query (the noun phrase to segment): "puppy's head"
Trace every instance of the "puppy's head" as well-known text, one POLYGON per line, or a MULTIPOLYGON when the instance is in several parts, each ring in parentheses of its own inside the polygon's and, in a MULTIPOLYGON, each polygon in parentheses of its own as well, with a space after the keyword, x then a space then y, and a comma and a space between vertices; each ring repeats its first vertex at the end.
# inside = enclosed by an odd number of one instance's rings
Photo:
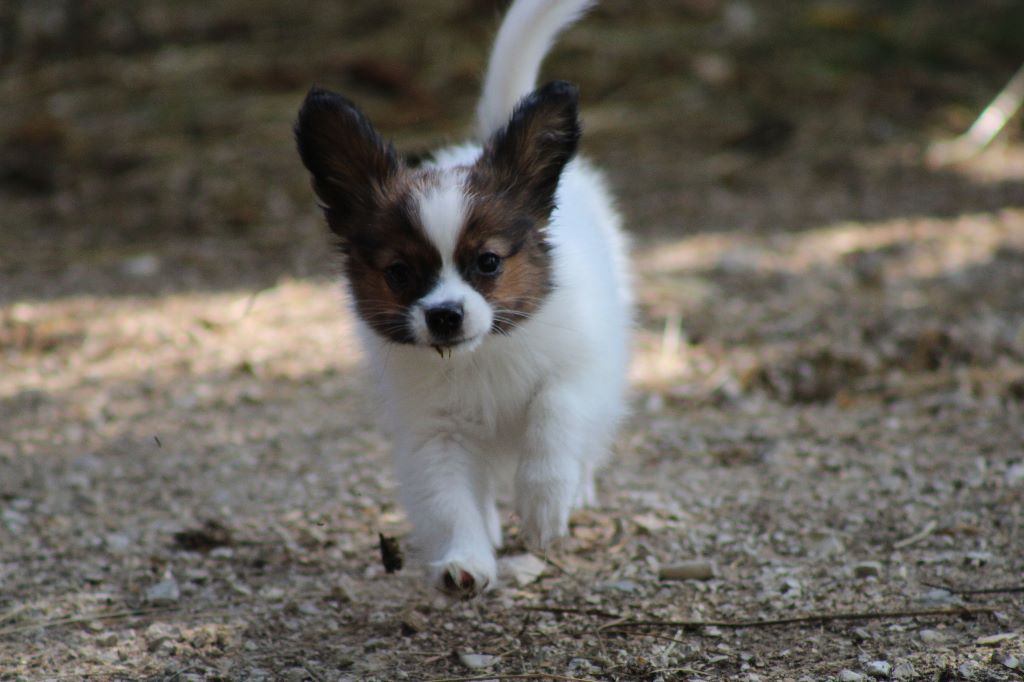
POLYGON ((555 205, 555 194, 562 170, 575 153, 580 134, 577 88, 565 82, 551 82, 522 99, 505 127, 488 140, 479 159, 471 165, 448 168, 412 168, 405 164, 353 103, 338 94, 315 88, 307 95, 295 126, 298 148, 332 231, 336 235, 358 314, 380 336, 392 342, 438 348, 475 348, 491 333, 508 334, 539 309, 554 286, 551 252, 545 229, 555 205))

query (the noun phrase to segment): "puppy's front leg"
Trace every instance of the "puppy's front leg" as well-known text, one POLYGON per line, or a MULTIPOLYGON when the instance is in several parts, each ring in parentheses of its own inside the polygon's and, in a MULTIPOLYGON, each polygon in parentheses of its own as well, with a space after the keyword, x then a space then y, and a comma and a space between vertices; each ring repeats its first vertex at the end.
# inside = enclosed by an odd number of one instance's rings
POLYGON ((401 497, 414 526, 413 544, 425 553, 431 581, 441 590, 461 596, 469 596, 492 586, 496 583, 496 564, 493 545, 485 511, 481 507, 482 491, 487 490, 486 470, 477 458, 449 436, 437 436, 416 448, 400 450, 396 458, 401 497))
POLYGON ((582 397, 569 387, 560 386, 543 390, 533 401, 529 410, 526 449, 518 466, 516 478, 516 506, 527 543, 540 549, 553 540, 566 534, 570 511, 583 483, 584 431, 586 425, 582 397))

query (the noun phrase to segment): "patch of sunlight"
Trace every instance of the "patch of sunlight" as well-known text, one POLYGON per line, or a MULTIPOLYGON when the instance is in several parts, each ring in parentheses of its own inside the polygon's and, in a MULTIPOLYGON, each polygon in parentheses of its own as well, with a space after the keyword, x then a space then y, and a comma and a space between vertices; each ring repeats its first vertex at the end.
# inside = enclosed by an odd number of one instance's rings
POLYGON ((328 370, 341 370, 352 366, 359 357, 351 316, 336 282, 287 280, 262 291, 188 292, 153 298, 113 297, 70 297, 51 301, 14 303, 0 308, 0 328, 6 345, 0 375, 0 397, 9 397, 21 391, 64 392, 76 386, 118 380, 148 378, 158 381, 172 377, 209 375, 229 371, 258 371, 273 376, 300 377, 328 370))
POLYGON ((844 258, 856 252, 909 247, 901 257, 901 275, 913 277, 934 277, 988 261, 998 249, 1005 247, 1024 248, 1024 209, 1010 208, 994 213, 966 214, 950 218, 902 218, 872 223, 846 222, 798 232, 761 235, 731 233, 702 234, 638 250, 634 265, 641 278, 667 274, 684 274, 737 264, 748 270, 778 271, 799 274, 822 268, 845 268, 844 258))
POLYGON ((981 154, 968 160, 941 167, 942 171, 958 175, 978 184, 990 184, 1002 182, 1019 182, 1024 181, 1024 144, 995 143, 981 154))
POLYGON ((651 389, 697 380, 712 385, 727 379, 726 364, 753 365, 740 349, 731 350, 728 364, 686 339, 686 315, 692 311, 758 305, 763 293, 752 289, 748 295, 726 294, 719 288, 723 278, 733 274, 749 276, 775 272, 801 277, 808 281, 801 291, 846 289, 851 296, 858 294, 848 274, 856 269, 858 260, 852 254, 879 252, 891 276, 892 285, 885 293, 910 308, 927 300, 919 284, 932 278, 949 277, 972 266, 989 262, 1001 248, 1024 249, 1024 209, 1014 208, 993 213, 967 214, 951 218, 905 218, 869 223, 846 222, 798 232, 764 235, 733 233, 701 234, 636 250, 634 261, 639 299, 645 324, 636 332, 631 377, 634 386, 651 389))

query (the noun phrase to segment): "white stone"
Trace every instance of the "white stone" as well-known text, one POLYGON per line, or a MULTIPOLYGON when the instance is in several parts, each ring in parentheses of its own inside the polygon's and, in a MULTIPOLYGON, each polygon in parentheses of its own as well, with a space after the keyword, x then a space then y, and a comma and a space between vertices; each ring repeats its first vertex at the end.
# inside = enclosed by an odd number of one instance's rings
POLYGON ((917 676, 917 672, 912 663, 905 661, 897 664, 893 669, 891 676, 893 680, 906 680, 915 679, 917 676))
POLYGON ((154 605, 176 603, 180 598, 180 589, 178 584, 173 575, 167 573, 161 581, 149 587, 145 592, 145 601, 154 605))
POLYGON ((878 678, 888 678, 892 670, 892 666, 889 662, 882 660, 870 661, 865 666, 865 670, 872 676, 878 678))
POLYGON ((545 562, 533 555, 527 554, 514 555, 500 558, 498 564, 498 571, 500 579, 513 581, 517 586, 521 587, 533 582, 542 575, 546 568, 545 562))
POLYGON ((459 653, 458 657, 461 663, 466 667, 473 670, 493 667, 499 657, 493 655, 470 653, 459 653))

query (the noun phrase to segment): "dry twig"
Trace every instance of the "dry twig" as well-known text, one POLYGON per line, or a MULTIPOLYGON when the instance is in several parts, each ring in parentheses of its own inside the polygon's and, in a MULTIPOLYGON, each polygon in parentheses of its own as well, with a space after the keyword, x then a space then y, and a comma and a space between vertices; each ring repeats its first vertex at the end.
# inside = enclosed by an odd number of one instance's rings
POLYGON ((505 674, 488 674, 475 676, 461 677, 433 678, 425 682, 474 682, 486 680, 555 680, 561 682, 597 682, 589 678, 580 678, 550 673, 536 672, 531 673, 505 674))
POLYGON ((562 614, 570 614, 591 615, 614 619, 619 619, 623 616, 596 608, 551 607, 545 606, 522 606, 521 610, 562 614))
POLYGON ((958 588, 942 584, 922 581, 921 584, 930 587, 941 589, 954 594, 963 595, 988 594, 999 594, 1020 593, 1024 592, 1024 585, 1014 585, 998 587, 984 588, 958 588))
POLYGON ((705 627, 729 628, 733 629, 842 621, 874 620, 891 618, 896 619, 920 617, 955 616, 986 614, 992 613, 993 609, 986 607, 953 607, 955 608, 880 611, 820 613, 773 619, 725 621, 651 620, 633 620, 603 625, 598 629, 645 627, 679 627, 690 629, 705 627))
POLYGON ((933 520, 927 523, 921 531, 894 543, 893 546, 896 549, 900 549, 915 544, 931 535, 937 527, 937 523, 933 520))
POLYGON ((937 609, 820 613, 774 619, 726 620, 631 620, 614 613, 594 608, 527 606, 523 610, 600 616, 614 621, 600 626, 599 630, 652 626, 669 626, 690 629, 698 629, 702 627, 717 627, 734 629, 836 621, 850 621, 892 618, 932 617, 955 615, 974 615, 991 613, 993 609, 986 607, 956 607, 937 609))
POLYGON ((145 615, 155 613, 177 610, 178 606, 163 606, 119 611, 91 613, 24 624, 0 629, 0 637, 21 632, 37 629, 44 629, 59 626, 101 620, 111 620, 145 615))

